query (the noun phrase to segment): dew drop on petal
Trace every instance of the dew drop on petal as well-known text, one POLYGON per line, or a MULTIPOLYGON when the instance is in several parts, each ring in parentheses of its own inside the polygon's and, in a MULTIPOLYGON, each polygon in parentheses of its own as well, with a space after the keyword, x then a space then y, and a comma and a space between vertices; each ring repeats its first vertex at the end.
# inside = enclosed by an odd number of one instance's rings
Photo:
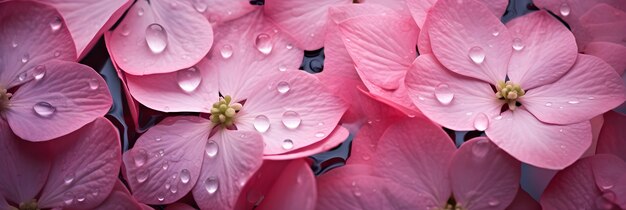
POLYGON ((481 158, 485 157, 489 150, 489 144, 488 140, 485 139, 481 139, 474 144, 472 148, 472 152, 476 157, 481 158))
POLYGON ((122 36, 126 36, 130 35, 130 29, 128 25, 127 24, 123 24, 125 25, 122 25, 120 29, 120 33, 122 36))
POLYGON ((139 16, 143 16, 144 14, 144 9, 143 8, 139 8, 137 12, 138 17, 139 16))
POLYGON ((183 169, 182 171, 181 169, 180 175, 180 179, 183 184, 187 184, 190 180, 190 174, 189 170, 185 169, 183 169))
POLYGON ((567 102, 570 104, 578 104, 581 102, 577 100, 572 100, 567 102))
POLYGON ((325 133, 321 132, 317 132, 315 135, 315 137, 316 137, 320 138, 325 137, 325 133))
POLYGON ((212 140, 208 142, 205 149, 206 154, 210 157, 215 157, 217 154, 219 149, 218 144, 214 141, 212 140))
POLYGON ((290 129, 294 129, 298 127, 299 126, 301 122, 301 118, 299 114, 297 112, 293 111, 287 111, 283 113, 282 118, 282 122, 285 126, 286 127, 290 129))
POLYGON ((33 73, 32 73, 35 80, 40 80, 45 76, 46 72, 46 67, 43 65, 39 65, 34 68, 33 73))
POLYGON ((71 205, 74 201, 75 197, 73 193, 69 192, 66 192, 63 197, 63 200, 66 205, 71 205))
POLYGON ((146 163, 148 158, 148 155, 146 151, 147 150, 141 149, 134 154, 133 159, 134 157, 134 162, 137 167, 141 167, 142 166, 146 163))
POLYGON ((256 48, 262 53, 266 55, 270 53, 271 53, 273 47, 272 45, 271 38, 268 34, 262 33, 256 37, 255 44, 256 48))
POLYGON ((559 9, 561 15, 565 17, 569 15, 571 11, 571 9, 567 3, 562 3, 559 9))
POLYGON ((165 201, 164 200, 164 196, 160 195, 158 197, 157 195, 157 200, 161 202, 165 201))
POLYGON ((207 9, 208 6, 207 5, 204 0, 195 0, 193 4, 194 7, 196 11, 200 13, 204 13, 207 9))
POLYGON ((149 171, 145 170, 141 170, 139 171, 138 171, 136 175, 136 179, 138 183, 142 183, 146 181, 147 180, 149 175, 149 171))
POLYGON ((485 53, 482 47, 475 46, 471 48, 470 49, 468 53, 468 54, 470 58, 475 64, 482 64, 485 58, 485 53))
POLYGON ((164 51, 167 46, 167 33, 165 29, 159 24, 155 23, 149 25, 146 29, 145 34, 146 44, 147 42, 148 46, 153 53, 160 53, 164 51))
POLYGON ((282 144, 282 148, 286 150, 292 149, 294 145, 293 141, 289 139, 284 139, 286 140, 283 140, 282 144))
POLYGON ((37 115, 38 114, 41 117, 51 117, 56 111, 56 107, 47 102, 37 102, 33 107, 33 109, 37 115))
POLYGON ((59 51, 55 51, 54 54, 55 57, 59 57, 60 56, 60 52, 59 51))
POLYGON ((18 47, 18 43, 16 41, 12 41, 11 45, 13 48, 17 48, 18 47))
POLYGON ((97 79, 93 78, 91 79, 90 79, 88 83, 89 85, 89 87, 91 90, 95 90, 99 88, 99 81, 97 79))
POLYGON ((58 17, 56 17, 50 22, 50 26, 52 30, 53 31, 55 32, 59 30, 61 27, 63 23, 61 18, 57 16, 58 17))
POLYGON ((293 49, 293 45, 291 44, 287 44, 286 47, 286 49, 290 50, 293 49))
POLYGON ((441 104, 446 105, 450 104, 454 97, 454 93, 452 92, 447 84, 439 84, 435 89, 435 93, 434 93, 436 98, 441 104))
POLYGON ((30 57, 31 56, 27 53, 25 53, 21 58, 21 62, 23 63, 27 63, 29 61, 30 57))
POLYGON ((199 71, 194 67, 193 67, 186 69, 177 71, 177 81, 179 86, 183 91, 188 92, 192 92, 197 89, 197 88, 201 82, 202 78, 199 71))
POLYGON ((524 47, 524 46, 521 39, 519 38, 515 38, 512 45, 513 49, 517 51, 521 51, 524 47))
POLYGON ((71 184, 74 180, 75 176, 75 174, 70 172, 70 173, 67 174, 64 178, 64 183, 67 185, 71 184))
POLYGON ((86 198, 85 197, 84 195, 78 195, 76 198, 77 201, 80 202, 84 202, 86 198))
POLYGON ((548 102, 544 105, 547 107, 551 107, 552 105, 552 103, 550 102, 548 102))
POLYGON ((277 91, 282 94, 286 93, 290 90, 290 86, 288 82, 282 81, 278 83, 276 87, 277 91))
POLYGON ((230 58, 233 54, 233 49, 231 45, 227 44, 224 44, 220 49, 220 53, 223 58, 226 59, 230 58))
POLYGON ((278 70, 282 72, 286 71, 287 70, 286 66, 285 66, 281 64, 281 65, 278 66, 278 70))
POLYGON ((22 72, 22 73, 18 75, 18 80, 21 82, 26 80, 27 76, 28 76, 26 72, 22 72))
POLYGON ((264 133, 265 132, 269 129, 270 125, 269 119, 264 115, 260 115, 256 116, 254 121, 253 124, 255 128, 258 132, 264 133))
POLYGON ((499 205, 500 204, 499 200, 498 200, 494 198, 493 200, 492 198, 492 200, 488 202, 489 206, 494 206, 494 207, 499 205))
POLYGON ((483 131, 486 130, 489 125, 489 119, 487 115, 483 113, 480 113, 475 117, 473 125, 475 129, 479 131, 483 131))
POLYGON ((219 184, 219 183, 216 177, 208 177, 204 182, 204 186, 206 190, 209 194, 213 194, 218 190, 219 184))

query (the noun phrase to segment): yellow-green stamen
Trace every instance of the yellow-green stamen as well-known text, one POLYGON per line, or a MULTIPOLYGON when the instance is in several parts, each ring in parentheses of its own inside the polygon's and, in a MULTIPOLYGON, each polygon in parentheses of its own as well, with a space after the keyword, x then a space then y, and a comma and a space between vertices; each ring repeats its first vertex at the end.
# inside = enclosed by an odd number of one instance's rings
POLYGON ((237 112, 242 109, 242 104, 238 103, 231 103, 232 99, 231 96, 227 96, 221 97, 219 101, 213 104, 211 109, 211 113, 210 120, 214 123, 219 125, 223 125, 226 127, 232 126, 234 122, 234 118, 237 112))
POLYGON ((31 201, 27 202, 23 202, 19 204, 19 210, 39 210, 38 206, 37 201, 36 199, 32 199, 31 201))
POLYGON ((515 110, 517 106, 516 105, 517 99, 525 95, 525 91, 523 90, 519 84, 516 84, 510 81, 505 82, 503 81, 499 81, 496 85, 496 91, 497 91, 495 95, 498 99, 504 100, 507 104, 509 109, 511 110, 515 110))
POLYGON ((0 111, 6 110, 8 108, 9 104, 9 100, 12 95, 12 94, 7 92, 7 89, 1 88, 0 86, 0 111))

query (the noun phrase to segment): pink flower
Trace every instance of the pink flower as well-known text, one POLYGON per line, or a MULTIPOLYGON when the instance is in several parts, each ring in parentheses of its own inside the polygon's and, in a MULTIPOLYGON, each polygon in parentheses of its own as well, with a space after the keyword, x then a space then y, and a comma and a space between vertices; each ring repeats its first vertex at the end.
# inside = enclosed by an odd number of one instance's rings
POLYGON ((561 169, 571 164, 582 155, 592 142, 589 119, 621 104, 626 98, 626 90, 620 77, 608 64, 593 56, 578 54, 573 35, 561 24, 544 11, 532 13, 516 19, 504 25, 481 3, 471 0, 460 1, 442 0, 437 3, 431 11, 427 22, 433 54, 424 54, 417 58, 407 76, 406 81, 412 101, 429 118, 446 127, 456 130, 485 130, 487 135, 498 146, 522 162, 543 168, 561 169))
MULTIPOLYGON (((381 127, 365 127, 357 136, 353 144, 369 145, 374 142, 373 151, 365 156, 361 154, 356 157, 368 157, 357 163, 349 163, 345 166, 328 172, 318 178, 318 209, 357 209, 361 208, 376 209, 392 208, 401 209, 422 209, 445 208, 449 199, 453 194, 457 207, 468 209, 502 209, 513 202, 519 187, 520 163, 483 137, 473 139, 465 143, 457 150, 452 141, 442 129, 424 118, 404 119, 388 126, 379 139, 369 139, 368 129, 377 129, 381 127)), ((385 127, 384 123, 377 126, 385 127)))
POLYGON ((0 197, 0 209, 9 209, 1 204, 17 207, 24 205, 44 209, 56 208, 81 209, 92 209, 104 201, 110 193, 117 179, 121 163, 120 140, 117 130, 110 122, 103 118, 99 118, 70 134, 50 141, 34 143, 22 140, 11 132, 6 122, 0 121, 0 152, 4 155, 0 156, 0 163, 3 167, 0 177, 0 192, 5 198, 0 197))
POLYGON ((597 144, 597 154, 611 154, 621 158, 622 160, 626 161, 626 141, 623 140, 626 139, 626 129, 622 129, 626 127, 626 115, 612 111, 609 111, 603 115, 604 119, 604 123, 600 132, 597 144))
POLYGON ((0 120, 8 124, 13 132, 22 139, 33 141, 45 141, 65 135, 76 130, 106 113, 111 105, 111 98, 104 80, 90 67, 72 62, 76 59, 76 53, 70 33, 65 25, 65 21, 55 9, 49 6, 33 2, 12 2, 0 3, 0 53, 0 62, 1 66, 0 75, 0 120))
POLYGON ((93 209, 100 210, 120 209, 137 210, 141 209, 146 210, 152 210, 154 209, 142 203, 138 203, 132 196, 124 184, 118 179, 117 179, 111 192, 107 198, 101 203, 93 209))
POLYGON ((338 98, 329 94, 314 76, 295 69, 302 54, 296 50, 272 24, 265 21, 259 10, 216 28, 215 47, 206 58, 192 68, 170 73, 139 76, 127 75, 129 88, 136 99, 148 107, 168 111, 189 111, 211 113, 210 120, 194 116, 183 116, 167 118, 141 136, 132 149, 124 154, 126 176, 134 195, 139 201, 150 204, 172 203, 191 191, 200 208, 232 208, 244 184, 261 165, 263 159, 289 159, 298 158, 329 149, 344 141, 349 132, 337 124, 345 109, 344 103, 338 98))

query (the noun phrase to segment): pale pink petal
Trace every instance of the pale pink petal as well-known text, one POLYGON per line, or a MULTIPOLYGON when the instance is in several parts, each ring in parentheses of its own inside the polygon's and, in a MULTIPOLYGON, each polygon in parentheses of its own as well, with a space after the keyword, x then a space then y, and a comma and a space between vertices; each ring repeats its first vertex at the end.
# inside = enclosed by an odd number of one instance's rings
POLYGON ((418 53, 421 55, 428 54, 432 54, 432 49, 429 31, 431 27, 430 25, 432 21, 433 18, 426 18, 425 22, 424 20, 423 26, 420 29, 420 33, 417 41, 417 45, 418 53))
POLYGON ((199 64, 187 69, 183 69, 175 72, 140 76, 125 74, 128 83, 128 88, 133 97, 139 102, 148 107, 157 110, 167 112, 200 112, 209 113, 212 105, 219 100, 218 79, 218 72, 214 69, 209 69, 205 63, 210 62, 206 59, 202 59, 199 64))
POLYGON ((606 42, 592 42, 587 44, 582 53, 595 56, 603 60, 613 67, 618 74, 622 75, 626 69, 626 59, 622 59, 626 56, 626 46, 614 43, 606 42))
POLYGON ((196 209, 189 205, 184 203, 176 203, 169 205, 164 209, 167 210, 196 210, 196 209))
POLYGON ((601 193, 595 184, 592 169, 592 161, 593 157, 583 158, 571 166, 559 172, 553 179, 541 196, 540 203, 543 209, 596 209, 596 200, 600 198, 601 193))
POLYGON ((258 209, 294 209, 311 210, 315 209, 317 198, 317 188, 315 176, 310 168, 310 165, 303 159, 298 159, 290 162, 282 171, 280 175, 273 184, 271 189, 260 204, 258 209))
POLYGON ((341 126, 337 126, 326 138, 322 140, 310 145, 291 152, 275 155, 265 155, 262 159, 271 160, 284 160, 301 158, 324 152, 334 148, 343 142, 347 139, 350 133, 347 129, 341 126))
POLYGON ((292 36, 296 41, 296 46, 306 50, 315 50, 323 47, 324 40, 329 7, 337 5, 350 4, 351 0, 320 0, 316 1, 300 0, 266 0, 263 9, 266 16, 284 31, 292 36))
MULTIPOLYGON (((386 6, 390 5, 383 5, 382 2, 371 2, 375 4, 370 4, 370 1, 368 1, 363 4, 348 4, 336 5, 329 8, 329 12, 330 20, 335 23, 338 24, 346 20, 363 16, 378 15, 389 14, 393 14, 394 10, 386 6)), ((400 3, 404 0, 394 0, 392 4, 400 3)), ((325 43, 324 47, 326 52, 327 45, 325 43)), ((329 31, 327 27, 327 36, 330 31, 329 31)), ((325 42, 329 42, 326 39, 325 42)))
POLYGON ((578 58, 571 70, 557 81, 531 90, 527 90, 526 95, 519 100, 528 111, 532 113, 540 120, 547 123, 564 124, 575 123, 590 119, 594 117, 618 106, 626 100, 626 87, 618 74, 614 71, 612 67, 600 59, 593 56, 579 54, 578 58))
POLYGON ((112 103, 112 99, 107 86, 101 76, 88 66, 71 62, 54 60, 41 64, 32 73, 34 78, 20 87, 10 100, 9 108, 5 113, 12 130, 23 139, 33 141, 44 141, 70 133, 108 112, 112 103))
POLYGON ((612 111, 610 111, 604 114, 605 123, 604 123, 602 128, 598 139, 597 150, 596 152, 599 154, 612 154, 617 156, 626 162, 626 141, 623 140, 626 139, 626 129, 624 129, 626 126, 626 118, 623 114, 612 111))
POLYGON ((257 9, 258 7, 251 5, 249 0, 189 0, 192 4, 192 5, 196 11, 203 14, 213 24, 217 23, 221 23, 236 19, 257 9))
POLYGON ((388 178, 401 185, 410 187, 412 189, 425 195, 419 197, 422 206, 444 206, 451 194, 450 183, 448 177, 448 165, 455 150, 453 142, 441 128, 425 118, 418 117, 404 120, 390 126, 381 137, 374 159, 377 168, 384 168, 384 171, 380 171, 380 176, 388 178))
POLYGON ((189 192, 196 183, 200 174, 205 150, 208 146, 207 140, 212 126, 211 122, 203 118, 188 116, 180 116, 167 118, 150 129, 139 138, 132 149, 124 153, 123 157, 127 180, 135 198, 142 203, 151 204, 162 204, 173 203, 189 192))
POLYGON ((202 170, 197 183, 193 189, 193 196, 196 202, 201 209, 232 209, 234 206, 241 192, 242 188, 254 173, 262 165, 263 142, 262 136, 255 132, 247 131, 219 129, 209 140, 207 146, 206 155, 203 156, 202 170))
POLYGON ((121 153, 120 138, 116 128, 105 118, 97 118, 95 121, 70 134, 51 141, 47 142, 56 154, 50 159, 52 163, 47 182, 40 195, 38 202, 39 208, 50 208, 59 207, 77 209, 91 209, 95 207, 107 198, 114 186, 118 176, 121 163, 121 153))
POLYGON ((517 194, 512 202, 506 209, 507 210, 541 210, 541 208, 540 204, 525 191, 520 187, 517 192, 517 194))
POLYGON ((400 85, 405 74, 416 55, 415 47, 417 42, 418 28, 410 18, 394 14, 384 14, 365 17, 353 18, 344 21, 339 24, 339 27, 342 32, 347 51, 355 62, 356 67, 363 79, 367 80, 384 89, 391 90, 397 89, 400 85))
POLYGON ((478 137, 462 144, 460 148, 455 153, 451 161, 449 173, 450 177, 450 183, 456 202, 465 208, 470 209, 503 209, 513 201, 517 193, 519 186, 521 166, 520 162, 501 150, 488 139, 484 137, 478 137))
POLYGON ((235 119, 235 124, 239 130, 254 131, 260 131, 266 144, 264 154, 269 155, 286 153, 310 145, 323 139, 333 131, 347 106, 341 99, 330 94, 316 77, 301 71, 287 71, 271 74, 265 81, 260 81, 250 89, 256 91, 255 95, 249 97, 235 119), (262 121, 269 124, 269 128, 264 130, 255 129, 255 123, 259 123, 262 118, 268 119, 262 121))
POLYGON ((432 54, 420 55, 415 61, 406 78, 406 84, 408 88, 409 94, 413 102, 422 112, 432 120, 445 127, 456 130, 475 130, 474 121, 483 117, 492 118, 499 114, 503 103, 495 97, 495 93, 491 88, 488 83, 468 77, 462 76, 448 70, 438 62, 432 54))
POLYGON ((19 203, 33 199, 37 196, 47 180, 49 170, 51 166, 49 159, 50 155, 47 151, 46 145, 38 144, 22 140, 13 134, 8 124, 4 121, 0 119, 0 154, 1 152, 0 160, 3 170, 0 174, 0 196, 5 195, 0 200, 6 199, 14 203, 19 203))
POLYGON ((118 179, 115 183, 113 190, 109 196, 100 204, 94 209, 99 210, 122 209, 132 210, 133 209, 140 209, 142 208, 139 204, 130 194, 122 182, 118 179))
POLYGON ((65 22, 59 13, 53 7, 38 3, 19 1, 8 1, 0 4, 0 52, 4 52, 0 55, 0 86, 7 89, 23 83, 20 77, 25 78, 24 72, 33 69, 38 65, 50 60, 55 59, 74 61, 76 58, 76 53, 70 33, 65 26, 65 22))
POLYGON ((78 55, 78 60, 81 60, 91 49, 97 42, 102 34, 114 25, 117 21, 131 5, 132 1, 128 0, 117 0, 109 1, 91 0, 87 1, 67 0, 48 0, 44 2, 52 5, 60 12, 67 23, 68 28, 76 45, 76 51, 78 55))
POLYGON ((501 116, 490 120, 489 126, 486 131, 487 136, 497 145, 502 149, 514 157, 522 162, 539 167, 550 169, 563 169, 577 160, 591 144, 592 136, 589 120, 578 123, 564 125, 546 124, 540 121, 521 106, 514 111, 507 111, 502 113, 501 116))
POLYGON ((213 33, 211 25, 205 17, 198 13, 188 4, 165 1, 151 1, 139 0, 131 7, 124 18, 115 29, 108 46, 112 52, 110 56, 114 57, 121 69, 130 74, 139 75, 171 72, 190 67, 202 59, 211 48, 213 40, 213 33))
POLYGON ((512 36, 513 42, 512 48, 515 50, 512 55, 509 63, 508 74, 510 80, 521 85, 526 90, 532 89, 540 86, 553 83, 569 71, 576 60, 578 53, 573 34, 558 20, 545 11, 540 11, 525 15, 519 18, 516 18, 506 24, 512 36))
MULTIPOLYGON (((419 27, 424 28, 424 24, 427 18, 428 13, 432 7, 438 0, 406 0, 407 5, 411 12, 411 14, 419 27)), ((503 15, 509 2, 505 0, 481 0, 491 11, 497 18, 503 15)))
POLYGON ((431 10, 429 16, 430 20, 428 29, 433 52, 439 61, 445 66, 452 71, 460 74, 478 79, 494 84, 505 79, 509 58, 513 50, 512 45, 513 38, 507 29, 500 21, 499 17, 494 16, 486 6, 478 1, 470 0, 466 1, 446 0, 439 0, 431 10))
POLYGON ((260 168, 248 180, 245 185, 242 189, 237 201, 236 205, 234 209, 253 209, 257 206, 263 201, 265 196, 272 188, 274 184, 281 174, 284 169, 292 160, 283 160, 279 161, 271 160, 264 160, 260 168))

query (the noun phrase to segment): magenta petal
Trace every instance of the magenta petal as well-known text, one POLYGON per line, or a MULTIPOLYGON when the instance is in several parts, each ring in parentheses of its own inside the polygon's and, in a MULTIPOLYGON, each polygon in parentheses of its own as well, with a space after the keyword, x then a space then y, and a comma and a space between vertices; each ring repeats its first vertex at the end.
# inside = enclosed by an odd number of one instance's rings
POLYGON ((0 209, 10 209, 11 206, 9 206, 8 202, 7 202, 2 194, 0 194, 0 209))
POLYGON ((242 188, 262 163, 263 145, 262 136, 257 132, 234 130, 219 129, 216 134, 210 137, 206 149, 206 155, 203 154, 202 170, 196 184, 193 189, 193 196, 196 202, 201 209, 232 209, 234 206, 241 192, 242 188))
POLYGON ((571 166, 559 172, 553 179, 541 196, 540 202, 543 209, 596 209, 596 201, 601 199, 601 193, 595 183, 592 170, 592 163, 593 157, 583 158, 571 166))
POLYGON ((328 137, 322 140, 310 145, 291 152, 275 155, 265 155, 262 159, 271 160, 284 160, 301 158, 327 151, 337 146, 343 142, 347 139, 349 135, 349 131, 345 128, 341 126, 337 126, 328 136, 328 137))
POLYGON ((518 191, 519 185, 521 166, 520 162, 515 159, 498 148, 486 138, 479 137, 464 143, 455 153, 450 165, 450 181, 456 202, 467 209, 503 209, 513 201, 518 191))
POLYGON ((541 210, 541 208, 540 204, 525 191, 520 187, 521 188, 518 188, 517 194, 512 202, 506 209, 507 210, 541 210))
POLYGON ((57 154, 51 160, 53 165, 50 170, 47 182, 41 193, 39 200, 39 208, 51 208, 56 207, 90 209, 95 207, 103 201, 108 196, 117 180, 121 163, 121 154, 120 137, 115 127, 105 118, 97 118, 95 121, 70 134, 48 142, 57 154))
POLYGON ((40 144, 24 141, 14 135, 6 122, 0 119, 0 154, 0 164, 3 168, 0 174, 0 195, 7 196, 0 198, 2 200, 6 199, 14 203, 20 203, 35 198, 46 182, 51 164, 49 160, 50 156, 46 150, 48 149, 45 144, 40 144))
POLYGON ((597 148, 597 154, 612 154, 617 156, 626 162, 626 141, 623 140, 626 139, 626 129, 623 128, 626 127, 626 116, 622 114, 613 111, 609 111, 603 115, 605 120, 598 139, 597 148))
POLYGON ((0 73, 0 85, 4 88, 10 88, 23 82, 18 78, 26 71, 33 69, 38 65, 50 60, 55 59, 74 61, 76 58, 76 53, 70 33, 66 27, 64 20, 55 8, 40 3, 20 1, 6 1, 0 4, 0 53, 0 59, 4 67, 0 73))
POLYGON ((169 205, 164 209, 167 210, 196 210, 196 209, 189 205, 184 203, 174 203, 169 205))
POLYGON ((23 139, 33 141, 43 141, 65 135, 76 130, 97 118, 106 114, 110 107, 112 102, 111 96, 105 82, 99 74, 89 67, 81 64, 57 60, 44 63, 37 68, 43 68, 43 73, 34 75, 34 79, 21 86, 10 100, 10 107, 5 114, 13 131, 23 139))
POLYGON ((191 190, 198 179, 201 169, 202 161, 207 145, 207 141, 212 125, 210 121, 202 118, 190 116, 178 116, 167 118, 151 128, 138 139, 133 148, 125 153, 123 157, 127 180, 135 198, 141 202, 149 204, 161 204, 172 203, 181 198, 191 190))
POLYGON ((99 205, 94 210, 108 210, 117 208, 128 209, 128 210, 135 209, 140 209, 142 208, 138 202, 132 197, 122 182, 118 179, 115 183, 113 190, 109 196, 99 205))
POLYGON ((272 188, 274 184, 280 176, 286 166, 291 162, 296 160, 283 160, 279 161, 269 160, 264 160, 260 168, 256 171, 254 175, 250 177, 242 189, 237 201, 236 205, 234 209, 252 209, 259 205, 263 201, 265 196, 272 188))
POLYGON ((618 74, 622 75, 626 69, 626 59, 622 59, 626 56, 626 46, 619 44, 608 42, 592 42, 588 43, 583 51, 584 54, 592 55, 597 57, 603 60, 613 67, 618 74))
POLYGON ((598 188, 602 191, 608 191, 617 185, 624 183, 619 183, 620 179, 623 178, 626 173, 626 163, 622 160, 616 156, 607 154, 599 154, 594 157, 592 161, 592 167, 594 174, 595 182, 598 188))
POLYGON ((315 176, 313 174, 309 164, 303 159, 298 159, 292 161, 285 167, 280 175, 274 183, 271 190, 267 194, 260 205, 258 209, 262 210, 266 209, 270 210, 275 209, 292 209, 311 210, 315 209, 317 198, 317 188, 315 176))

